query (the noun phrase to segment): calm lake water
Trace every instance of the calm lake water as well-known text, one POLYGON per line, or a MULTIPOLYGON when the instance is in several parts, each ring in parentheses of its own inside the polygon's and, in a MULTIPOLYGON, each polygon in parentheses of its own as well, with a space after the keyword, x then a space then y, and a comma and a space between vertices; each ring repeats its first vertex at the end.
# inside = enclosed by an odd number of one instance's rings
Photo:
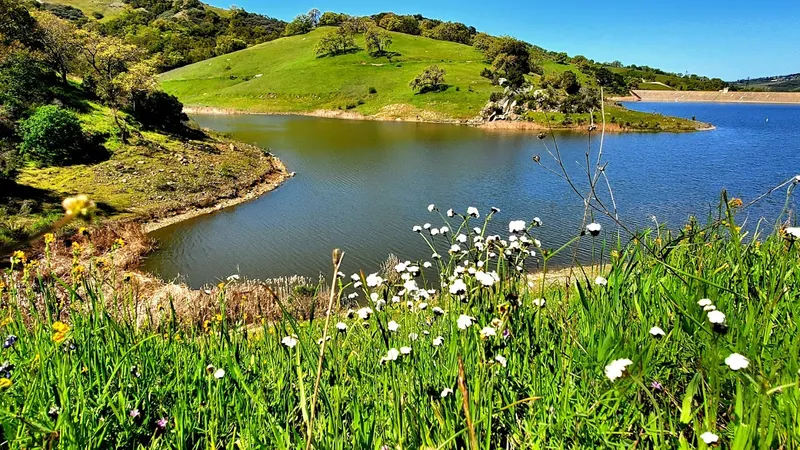
MULTIPOLYGON (((547 166, 554 167, 536 133, 490 131, 462 126, 256 115, 222 116, 192 116, 201 126, 228 133, 239 140, 271 149, 297 176, 274 191, 254 201, 158 230, 152 235, 160 241, 160 249, 146 260, 145 268, 168 279, 178 277, 195 287, 238 273, 248 277, 263 278, 297 274, 311 276, 330 271, 330 251, 337 246, 346 252, 344 267, 349 274, 358 269, 375 271, 391 252, 406 260, 428 258, 431 252, 411 227, 416 224, 444 225, 438 215, 427 212, 428 203, 465 212, 468 206, 478 206, 483 216, 493 205, 501 209, 489 229, 506 234, 508 220, 541 217, 545 226, 537 233, 546 246, 556 248, 578 233, 582 215, 582 203, 564 182, 531 161, 538 153, 547 166)), ((652 216, 676 229, 692 214, 704 219, 717 203, 722 189, 747 201, 800 171, 800 106, 669 103, 637 103, 628 107, 711 122, 717 130, 683 134, 607 134, 603 155, 622 219, 638 228, 653 226, 652 216)), ((585 134, 559 133, 556 138, 569 170, 578 178, 590 142, 585 134)), ((746 212, 750 223, 763 216, 773 221, 786 199, 783 193, 775 193, 746 212)), ((602 219, 608 240, 616 239, 611 225, 602 219)), ((592 154, 596 153, 598 133, 592 143, 592 154)))

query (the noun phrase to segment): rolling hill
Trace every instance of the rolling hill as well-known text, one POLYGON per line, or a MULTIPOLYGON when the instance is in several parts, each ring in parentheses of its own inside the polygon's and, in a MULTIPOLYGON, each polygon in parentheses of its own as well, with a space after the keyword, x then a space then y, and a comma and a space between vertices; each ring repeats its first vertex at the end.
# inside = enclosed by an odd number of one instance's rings
POLYGON ((334 57, 315 57, 314 47, 321 37, 331 31, 333 27, 321 27, 307 34, 283 38, 174 70, 162 75, 162 85, 166 91, 177 96, 187 105, 231 109, 253 112, 308 112, 321 109, 329 110, 348 109, 367 115, 375 115, 388 118, 423 114, 432 119, 466 119, 474 117, 485 104, 491 92, 500 89, 479 74, 487 66, 481 53, 472 46, 392 32, 392 51, 399 54, 392 57, 371 57, 364 49, 363 35, 356 36, 359 51, 334 57), (445 81, 450 87, 444 92, 417 94, 409 87, 409 82, 426 67, 435 64, 446 71, 445 81))

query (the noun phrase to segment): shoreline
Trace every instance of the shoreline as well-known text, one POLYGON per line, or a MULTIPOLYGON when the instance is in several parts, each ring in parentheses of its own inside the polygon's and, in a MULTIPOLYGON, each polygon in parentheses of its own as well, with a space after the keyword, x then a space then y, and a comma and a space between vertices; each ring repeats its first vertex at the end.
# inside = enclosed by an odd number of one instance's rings
POLYGON ((784 105, 800 105, 800 92, 761 92, 739 91, 690 91, 668 90, 632 90, 630 95, 611 98, 609 100, 620 102, 665 103, 710 103, 784 105))
MULTIPOLYGON (((526 132, 559 131, 582 133, 588 133, 586 126, 575 126, 569 127, 544 125, 536 122, 520 120, 508 121, 496 121, 488 122, 475 120, 441 119, 435 120, 419 118, 392 118, 377 116, 368 116, 357 112, 320 109, 308 112, 278 112, 274 111, 262 112, 256 112, 231 108, 223 108, 185 105, 183 111, 187 114, 212 115, 253 115, 276 116, 299 116, 349 120, 392 122, 446 124, 454 125, 469 126, 490 131, 511 131, 526 132)), ((664 132, 709 131, 716 129, 714 125, 697 122, 703 125, 691 130, 650 130, 628 129, 621 127, 617 124, 605 123, 605 133, 641 133, 664 132)), ((597 132, 601 131, 598 127, 597 132)))
POLYGON ((144 230, 144 232, 148 234, 160 229, 197 217, 210 214, 241 204, 257 199, 263 195, 276 189, 282 185, 285 181, 293 177, 293 172, 287 172, 281 160, 276 158, 279 163, 281 170, 276 174, 280 175, 273 179, 268 178, 270 174, 265 174, 261 181, 252 185, 242 194, 237 195, 233 197, 219 197, 213 205, 205 207, 194 207, 190 206, 187 211, 176 212, 154 220, 144 220, 140 222, 144 230))

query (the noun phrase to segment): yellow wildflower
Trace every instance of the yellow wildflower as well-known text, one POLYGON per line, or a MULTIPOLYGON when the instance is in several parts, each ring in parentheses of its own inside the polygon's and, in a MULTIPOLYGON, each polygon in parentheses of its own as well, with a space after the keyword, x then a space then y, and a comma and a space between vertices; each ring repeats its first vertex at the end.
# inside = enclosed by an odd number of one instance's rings
POLYGON ((10 388, 13 384, 13 383, 10 379, 6 378, 0 378, 0 389, 5 389, 10 388))
POLYGON ((96 206, 94 202, 90 200, 88 196, 84 195, 77 195, 79 196, 65 198, 61 205, 63 207, 67 216, 77 217, 81 217, 85 218, 90 216, 96 206))
POLYGON ((742 200, 739 198, 733 198, 728 202, 728 206, 731 208, 740 208, 743 204, 742 200))
POLYGON ((209 320, 204 320, 202 327, 204 332, 209 332, 209 328, 210 322, 209 320))
POLYGON ((0 319, 0 327, 4 327, 8 325, 13 321, 11 317, 10 316, 5 318, 4 317, 1 321, 0 319))
POLYGON ((218 313, 215 315, 215 319, 217 323, 222 322, 223 318, 222 314, 218 313))
POLYGON ((26 262, 26 256, 24 252, 20 250, 18 250, 14 252, 13 251, 12 255, 10 259, 12 264, 17 264, 26 262))
POLYGON ((224 283, 220 282, 217 286, 219 289, 223 289, 225 287, 224 283))
POLYGON ((83 236, 89 236, 89 233, 86 227, 80 227, 78 231, 79 234, 83 236))
POLYGON ((125 242, 124 239, 120 238, 117 238, 114 242, 114 246, 118 248, 121 248, 125 246, 125 242))
POLYGON ((125 282, 129 282, 132 280, 133 276, 133 274, 129 272, 124 274, 123 279, 125 282))
POLYGON ((81 373, 84 374, 88 373, 89 370, 88 369, 86 366, 83 366, 81 370, 81 373))
POLYGON ((65 340, 67 336, 66 333, 56 332, 52 337, 53 342, 59 344, 65 340))
POLYGON ((52 324, 52 328, 55 332, 60 333, 65 333, 69 331, 70 327, 66 324, 60 321, 57 321, 52 324))
POLYGON ((44 237, 45 244, 52 244, 54 241, 55 243, 55 237, 53 233, 46 233, 44 237))

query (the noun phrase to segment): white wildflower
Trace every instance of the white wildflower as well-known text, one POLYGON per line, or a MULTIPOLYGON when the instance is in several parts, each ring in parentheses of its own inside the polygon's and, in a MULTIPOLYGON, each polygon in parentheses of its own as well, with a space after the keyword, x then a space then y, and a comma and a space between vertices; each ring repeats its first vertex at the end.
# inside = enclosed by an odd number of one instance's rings
POLYGON ((372 274, 371 274, 366 278, 367 286, 372 288, 377 287, 383 284, 384 281, 382 277, 380 277, 378 273, 374 273, 372 274))
POLYGON ((594 222, 587 225, 586 226, 586 232, 592 235, 593 236, 598 236, 602 228, 600 224, 594 222))
POLYGON ((285 346, 289 348, 293 348, 298 344, 298 340, 293 336, 285 336, 281 341, 281 343, 285 346))
POLYGON ((719 436, 709 431, 706 431, 700 435, 700 439, 706 444, 708 445, 719 442, 719 436))
POLYGON ((467 210, 467 214, 475 218, 478 218, 479 216, 479 212, 477 208, 475 207, 470 206, 467 210))
POLYGON ((381 358, 380 363, 382 364, 389 361, 396 361, 398 358, 400 353, 396 348, 392 348, 387 351, 387 353, 385 356, 381 358))
POLYGON ((448 217, 454 217, 455 214, 453 209, 448 209, 446 214, 447 214, 448 217))
POLYGON ((532 303, 536 306, 540 307, 544 307, 546 302, 544 298, 537 298, 532 301, 532 303))
POLYGON ((438 347, 442 345, 444 341, 444 338, 441 336, 437 336, 437 337, 433 339, 432 344, 433 346, 438 347))
POLYGON ((481 338, 486 339, 493 336, 496 336, 496 329, 490 326, 487 326, 480 330, 480 334, 481 338))
POLYGON ((665 336, 665 334, 664 330, 657 326, 653 326, 649 331, 650 334, 654 337, 661 337, 665 336))
POLYGON ((412 348, 410 347, 405 346, 400 348, 400 353, 403 355, 408 355, 412 352, 412 348))
POLYGON ((440 398, 445 398, 449 395, 453 394, 453 390, 449 388, 444 388, 441 392, 440 396, 442 397, 440 398))
POLYGON ((462 295, 466 293, 467 287, 462 278, 458 278, 452 283, 449 288, 449 292, 454 295, 462 295))
POLYGON ((347 329, 347 324, 343 322, 339 322, 334 326, 341 332, 345 332, 347 329))
POLYGON ((220 379, 224 377, 226 373, 224 369, 220 368, 216 370, 213 375, 215 379, 220 379))
POLYGON ((732 353, 724 360, 731 370, 738 371, 738 370, 747 368, 749 365, 749 360, 741 354, 737 353, 732 353))
POLYGON ((713 310, 708 312, 708 319, 710 323, 715 324, 723 324, 725 321, 725 314, 720 311, 716 310, 713 310))
POLYGON ((456 241, 460 243, 466 243, 467 239, 467 236, 462 233, 461 233, 456 236, 456 241))
POLYGON ((429 204, 427 208, 429 212, 433 212, 435 209, 435 205, 433 204, 429 204))
POLYGON ((449 252, 452 253, 457 253, 461 251, 461 247, 459 245, 455 244, 454 244, 450 247, 449 252))
POLYGON ((605 375, 609 380, 613 381, 622 376, 627 366, 632 364, 632 361, 628 359, 618 359, 613 361, 605 367, 605 375))
POLYGON ((594 281, 596 285, 601 286, 606 286, 608 283, 607 279, 601 276, 598 276, 594 281))
POLYGON ((464 330, 470 327, 473 323, 474 318, 473 317, 462 314, 457 320, 457 324, 458 328, 464 330))
POLYGON ((512 233, 521 233, 525 231, 526 223, 524 220, 514 220, 509 222, 509 232, 512 233))
POLYGON ((500 355, 496 355, 494 359, 503 367, 507 367, 507 359, 504 357, 500 355))
POLYGON ((711 300, 707 298, 702 298, 704 299, 701 299, 697 302, 700 307, 704 307, 712 305, 712 301, 711 300))
POLYGON ((356 311, 356 313, 359 317, 360 319, 365 320, 369 319, 372 314, 373 314, 373 310, 371 308, 367 307, 363 307, 356 311))

